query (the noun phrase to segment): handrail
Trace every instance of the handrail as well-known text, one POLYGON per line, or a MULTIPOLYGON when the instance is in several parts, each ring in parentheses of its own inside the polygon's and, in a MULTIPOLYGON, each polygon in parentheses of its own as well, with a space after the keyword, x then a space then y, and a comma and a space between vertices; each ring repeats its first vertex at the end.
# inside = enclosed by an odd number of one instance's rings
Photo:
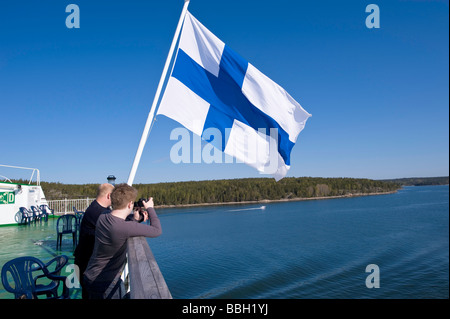
POLYGON ((0 178, 4 178, 5 181, 11 183, 13 182, 7 177, 2 175, 0 175, 0 178))
POLYGON ((28 170, 32 170, 32 173, 28 184, 31 184, 31 182, 34 176, 35 171, 36 173, 36 183, 38 187, 40 184, 40 174, 39 169, 35 168, 31 168, 15 166, 0 164, 0 166, 10 168, 24 169, 28 170))
POLYGON ((128 251, 129 289, 130 299, 172 299, 172 296, 161 272, 158 265, 145 237, 132 237, 128 239, 127 244, 128 251))

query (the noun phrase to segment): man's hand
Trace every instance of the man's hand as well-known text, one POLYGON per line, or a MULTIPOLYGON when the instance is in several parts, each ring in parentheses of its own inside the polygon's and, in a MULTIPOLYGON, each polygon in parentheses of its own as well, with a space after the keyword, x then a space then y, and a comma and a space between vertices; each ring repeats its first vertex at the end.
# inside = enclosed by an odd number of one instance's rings
POLYGON ((148 201, 143 200, 143 202, 142 200, 145 209, 149 208, 153 208, 154 206, 153 199, 151 196, 148 200, 148 201))
POLYGON ((140 222, 144 222, 148 220, 148 214, 146 210, 144 209, 136 208, 138 209, 134 209, 133 214, 135 220, 138 221, 139 221, 141 217, 140 216, 139 212, 140 210, 144 217, 144 219, 140 222))

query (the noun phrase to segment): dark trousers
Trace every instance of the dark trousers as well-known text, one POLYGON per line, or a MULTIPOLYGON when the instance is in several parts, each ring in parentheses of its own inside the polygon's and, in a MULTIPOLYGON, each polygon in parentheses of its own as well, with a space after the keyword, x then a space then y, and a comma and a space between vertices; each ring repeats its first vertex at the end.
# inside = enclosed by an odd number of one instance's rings
POLYGON ((83 279, 84 273, 87 267, 88 261, 87 262, 79 258, 75 257, 74 264, 78 266, 79 272, 79 280, 82 290, 82 299, 89 299, 88 293, 83 282, 83 279))
POLYGON ((85 290, 86 296, 83 296, 83 299, 124 299, 126 293, 124 284, 120 277, 112 283, 111 283, 106 290, 95 289, 95 288, 86 283, 81 287, 85 290))

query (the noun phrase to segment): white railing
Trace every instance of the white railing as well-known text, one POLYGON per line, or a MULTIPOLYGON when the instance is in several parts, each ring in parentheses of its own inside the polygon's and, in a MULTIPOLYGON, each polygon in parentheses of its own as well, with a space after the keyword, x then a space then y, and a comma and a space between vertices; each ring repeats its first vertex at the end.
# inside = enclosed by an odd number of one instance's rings
POLYGON ((75 207, 78 211, 82 211, 84 212, 90 204, 95 198, 87 198, 83 199, 73 199, 55 200, 51 200, 47 201, 48 205, 51 209, 53 209, 55 214, 59 214, 74 213, 73 207, 75 207))
MULTIPOLYGON (((15 169, 32 170, 31 176, 28 184, 31 184, 32 181, 35 173, 36 173, 36 185, 40 186, 40 173, 38 169, 36 168, 31 168, 15 166, 0 164, 1 167, 11 168, 15 169)), ((6 176, 1 176, 4 178, 5 178, 11 182, 6 176)))

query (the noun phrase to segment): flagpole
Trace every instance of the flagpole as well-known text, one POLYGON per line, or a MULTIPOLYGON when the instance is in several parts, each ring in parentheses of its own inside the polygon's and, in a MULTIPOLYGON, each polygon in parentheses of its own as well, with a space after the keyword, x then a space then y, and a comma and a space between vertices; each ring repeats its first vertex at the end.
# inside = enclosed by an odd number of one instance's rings
POLYGON ((173 54, 177 40, 179 36, 183 22, 190 0, 185 0, 184 5, 182 11, 171 45, 159 83, 157 89, 146 123, 144 129, 135 157, 128 179, 127 184, 131 186, 133 183, 143 150, 149 134, 154 116, 155 111, 167 73, 173 54))

